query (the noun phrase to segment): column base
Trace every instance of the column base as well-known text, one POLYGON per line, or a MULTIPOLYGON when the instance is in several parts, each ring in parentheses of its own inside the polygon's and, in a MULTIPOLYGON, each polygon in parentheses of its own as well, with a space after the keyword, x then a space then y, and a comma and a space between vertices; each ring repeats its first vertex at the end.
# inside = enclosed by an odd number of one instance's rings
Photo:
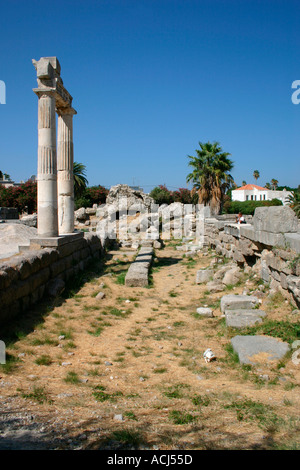
POLYGON ((22 252, 22 251, 35 250, 45 248, 57 248, 68 243, 75 241, 84 237, 84 232, 76 232, 74 233, 66 234, 56 237, 37 237, 30 239, 30 245, 19 246, 19 251, 22 252))

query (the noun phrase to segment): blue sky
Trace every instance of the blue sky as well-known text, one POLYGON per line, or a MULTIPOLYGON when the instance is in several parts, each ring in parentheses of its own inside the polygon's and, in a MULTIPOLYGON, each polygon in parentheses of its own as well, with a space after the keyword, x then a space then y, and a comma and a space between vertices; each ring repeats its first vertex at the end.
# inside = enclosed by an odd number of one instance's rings
POLYGON ((6 83, 6 105, 0 105, 0 169, 17 181, 25 180, 37 172, 37 98, 32 90, 36 85, 36 73, 30 59, 56 55, 60 62, 64 84, 73 97, 73 104, 78 113, 74 120, 74 142, 75 160, 85 164, 90 185, 101 184, 107 187, 119 183, 140 185, 147 191, 157 184, 166 184, 169 188, 186 187, 186 176, 189 171, 187 155, 194 155, 199 142, 219 141, 224 150, 230 153, 235 165, 232 173, 238 185, 243 180, 253 182, 253 170, 260 170, 258 184, 263 185, 275 177, 281 185, 298 186, 300 182, 300 107, 291 103, 292 81, 300 79, 300 35, 299 31, 300 2, 292 0, 65 0, 56 1, 0 0, 0 79, 6 83))

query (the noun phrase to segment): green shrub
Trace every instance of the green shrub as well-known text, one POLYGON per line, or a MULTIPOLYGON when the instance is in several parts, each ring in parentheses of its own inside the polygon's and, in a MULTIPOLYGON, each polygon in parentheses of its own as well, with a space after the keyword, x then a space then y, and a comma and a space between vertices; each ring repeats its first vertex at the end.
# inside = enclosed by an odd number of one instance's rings
POLYGON ((257 207, 282 206, 282 202, 278 199, 274 199, 270 201, 251 201, 253 200, 247 201, 226 201, 223 206, 223 213, 232 214, 237 214, 240 212, 245 215, 253 215, 257 207))

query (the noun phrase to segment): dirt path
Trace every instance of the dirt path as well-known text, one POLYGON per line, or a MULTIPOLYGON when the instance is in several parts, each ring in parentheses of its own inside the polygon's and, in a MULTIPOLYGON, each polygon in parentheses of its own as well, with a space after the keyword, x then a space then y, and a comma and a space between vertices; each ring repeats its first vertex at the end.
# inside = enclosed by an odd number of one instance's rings
MULTIPOLYGON (((281 368, 263 365, 258 368, 241 367, 227 349, 232 333, 226 330, 219 308, 219 300, 226 292, 209 295, 204 285, 195 285, 196 270, 210 264, 213 255, 200 255, 189 261, 172 244, 156 252, 157 260, 154 264, 150 288, 129 288, 121 284, 133 254, 123 251, 111 252, 104 272, 86 274, 86 282, 67 297, 55 301, 55 306, 46 303, 33 310, 28 317, 13 325, 14 333, 19 339, 9 345, 8 351, 16 360, 0 371, 1 414, 0 419, 0 448, 153 449, 218 449, 295 447, 299 446, 299 368, 288 358, 281 368), (213 308, 215 317, 211 319, 198 317, 196 307, 209 306, 213 308), (216 354, 217 360, 208 364, 203 360, 203 353, 209 346, 216 354), (102 300, 95 297, 100 290, 105 296, 102 300)), ((266 292, 262 305, 270 315, 295 321, 291 313, 292 307, 284 301, 278 306, 268 304, 266 292)), ((242 283, 229 292, 240 293, 244 287, 242 283)), ((247 286, 255 288, 256 282, 254 278, 247 286)))

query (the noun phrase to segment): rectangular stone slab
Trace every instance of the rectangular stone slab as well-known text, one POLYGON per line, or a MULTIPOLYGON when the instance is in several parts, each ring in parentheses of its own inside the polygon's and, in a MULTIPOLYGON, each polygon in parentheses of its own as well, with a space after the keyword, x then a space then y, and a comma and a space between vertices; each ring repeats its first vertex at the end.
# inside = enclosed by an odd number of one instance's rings
POLYGON ((125 280, 125 285, 129 287, 144 287, 148 285, 148 275, 152 260, 153 254, 153 247, 142 247, 139 252, 134 262, 130 266, 126 275, 125 280))
POLYGON ((258 305, 259 304, 259 300, 258 298, 254 296, 242 295, 234 295, 230 294, 232 295, 226 295, 221 298, 221 306, 220 304, 221 311, 223 314, 227 310, 248 309, 252 309, 258 305))

